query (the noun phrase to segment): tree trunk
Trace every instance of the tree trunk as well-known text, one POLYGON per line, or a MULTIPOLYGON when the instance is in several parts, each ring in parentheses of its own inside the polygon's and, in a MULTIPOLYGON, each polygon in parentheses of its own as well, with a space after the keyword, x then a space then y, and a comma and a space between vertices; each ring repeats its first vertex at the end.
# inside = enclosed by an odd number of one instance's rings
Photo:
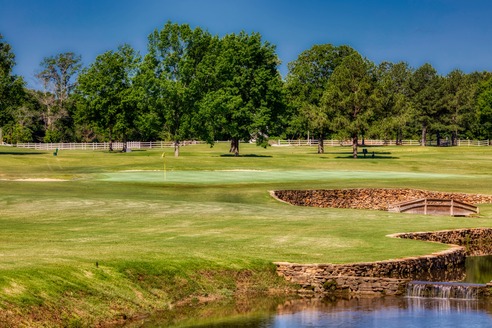
POLYGON ((357 134, 354 134, 352 137, 353 156, 354 159, 358 158, 357 157, 358 138, 357 134))
POLYGON ((109 132, 109 151, 112 152, 113 150, 113 144, 112 133, 112 129, 110 129, 109 132))
POLYGON ((422 126, 421 146, 426 146, 427 138, 427 127, 424 123, 422 126))
POLYGON ((322 133, 319 135, 318 144, 318 154, 324 154, 324 135, 322 133))
POLYGON ((320 154, 324 154, 324 143, 323 139, 319 139, 318 142, 318 149, 317 153, 320 154))
POLYGON ((128 151, 128 148, 126 136, 123 136, 122 145, 122 152, 125 153, 128 151))
POLYGON ((232 138, 231 141, 230 153, 234 153, 234 156, 239 156, 239 140, 236 138, 232 138))
POLYGON ((452 146, 457 146, 457 133, 458 132, 454 131, 453 130, 451 138, 452 140, 452 146))
POLYGON ((178 140, 175 140, 174 145, 174 155, 175 157, 179 157, 180 143, 178 140))
POLYGON ((439 132, 436 134, 437 144, 438 147, 441 146, 441 136, 439 132))

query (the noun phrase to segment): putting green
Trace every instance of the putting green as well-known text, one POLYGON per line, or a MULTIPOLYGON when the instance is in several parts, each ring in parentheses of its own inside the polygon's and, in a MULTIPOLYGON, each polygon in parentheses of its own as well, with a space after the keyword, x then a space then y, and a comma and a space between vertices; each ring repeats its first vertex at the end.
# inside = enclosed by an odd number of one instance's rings
POLYGON ((258 170, 214 170, 211 171, 128 171, 100 174, 97 179, 104 181, 123 182, 177 183, 192 184, 226 184, 230 183, 279 182, 308 181, 355 179, 365 180, 381 180, 404 179, 444 179, 463 178, 464 175, 427 173, 395 172, 355 171, 335 171, 313 170, 292 170, 288 171, 258 170))

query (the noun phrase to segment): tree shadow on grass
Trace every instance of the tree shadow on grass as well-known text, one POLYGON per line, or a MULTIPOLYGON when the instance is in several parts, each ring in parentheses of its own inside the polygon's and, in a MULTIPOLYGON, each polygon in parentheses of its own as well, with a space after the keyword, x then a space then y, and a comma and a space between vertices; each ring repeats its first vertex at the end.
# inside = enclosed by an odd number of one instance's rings
MULTIPOLYGON (((342 155, 348 155, 352 156, 352 151, 348 152, 325 152, 325 154, 342 155)), ((375 155, 390 155, 393 153, 389 152, 375 152, 375 155)), ((372 152, 368 152, 366 155, 366 157, 368 157, 372 156, 372 152)), ((363 156, 363 152, 362 151, 358 151, 358 156, 363 156)))
MULTIPOLYGON (((390 152, 371 152, 373 151, 368 152, 364 155, 363 151, 358 151, 357 155, 357 159, 399 159, 399 157, 391 156, 387 156, 393 154, 390 152)), ((353 153, 351 152, 328 152, 330 153, 325 153, 325 155, 339 155, 334 157, 337 159, 353 159, 353 153)), ((325 159, 329 159, 329 157, 322 157, 325 159)))
MULTIPOLYGON (((375 155, 369 154, 367 154, 364 158, 364 155, 359 153, 357 159, 369 160, 370 159, 399 159, 399 157, 390 156, 386 156, 378 154, 373 154, 375 155)), ((354 159, 352 154, 348 154, 350 155, 342 156, 337 156, 334 158, 341 159, 354 159)))
POLYGON ((265 155, 247 154, 235 156, 234 154, 223 154, 219 156, 222 157, 235 157, 258 158, 269 158, 273 157, 269 155, 265 155))
POLYGON ((47 154, 47 152, 32 152, 14 151, 1 151, 0 149, 0 156, 3 155, 40 155, 47 154))

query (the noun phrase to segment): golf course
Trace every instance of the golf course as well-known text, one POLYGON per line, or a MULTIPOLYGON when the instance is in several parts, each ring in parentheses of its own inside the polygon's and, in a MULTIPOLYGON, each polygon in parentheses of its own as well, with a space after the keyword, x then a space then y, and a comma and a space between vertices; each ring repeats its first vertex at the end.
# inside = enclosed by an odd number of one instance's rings
POLYGON ((180 157, 174 157, 172 148, 125 152, 60 150, 55 157, 52 152, 0 146, 0 324, 37 327, 66 326, 79 327, 105 325, 193 303, 232 300, 244 294, 284 295, 297 289, 276 275, 274 262, 315 263, 347 263, 376 261, 424 255, 447 249, 447 245, 386 237, 394 233, 481 227, 492 227, 492 204, 479 204, 480 215, 472 217, 428 216, 372 210, 339 209, 293 206, 274 199, 268 191, 287 189, 408 188, 447 192, 492 194, 492 147, 368 147, 373 156, 353 158, 351 147, 328 147, 323 154, 317 154, 317 147, 257 147, 251 144, 241 144, 241 157, 229 155, 229 143, 219 143, 212 147, 200 144, 181 147, 180 157))

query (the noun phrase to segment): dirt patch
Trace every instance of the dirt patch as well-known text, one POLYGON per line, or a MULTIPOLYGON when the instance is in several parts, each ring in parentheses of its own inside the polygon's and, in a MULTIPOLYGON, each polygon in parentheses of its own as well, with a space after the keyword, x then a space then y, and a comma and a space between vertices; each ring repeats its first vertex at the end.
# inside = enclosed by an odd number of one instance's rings
POLYGON ((5 181, 10 181, 27 182, 56 182, 69 181, 67 180, 62 179, 46 178, 25 178, 23 179, 0 179, 0 180, 5 181))
POLYGON ((373 209, 386 211, 390 205, 402 202, 424 198, 451 199, 470 204, 492 203, 492 195, 471 194, 461 193, 451 193, 411 189, 396 189, 374 188, 360 188, 358 189, 313 190, 281 190, 273 191, 272 195, 276 198, 284 202, 299 206, 307 206, 327 208, 373 209))

